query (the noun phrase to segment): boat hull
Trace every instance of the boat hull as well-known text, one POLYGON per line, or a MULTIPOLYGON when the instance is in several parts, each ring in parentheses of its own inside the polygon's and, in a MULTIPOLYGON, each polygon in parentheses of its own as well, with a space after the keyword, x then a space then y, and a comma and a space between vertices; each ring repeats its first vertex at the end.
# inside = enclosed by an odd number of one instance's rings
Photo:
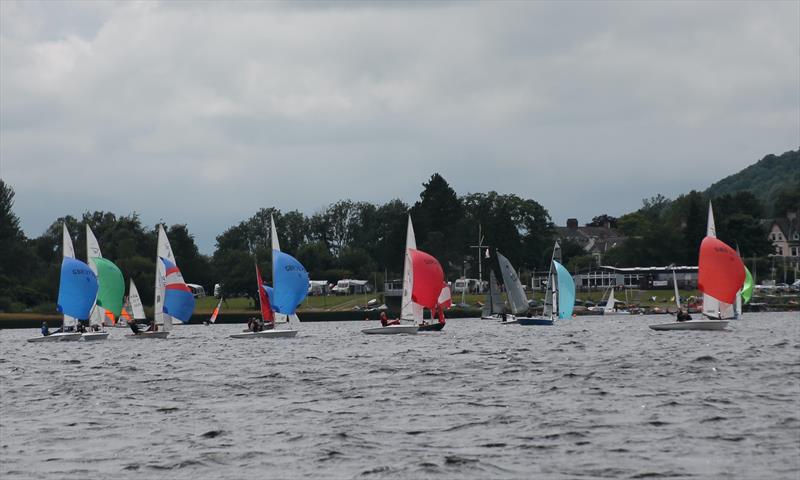
POLYGON ((724 330, 729 322, 725 320, 689 320, 681 322, 676 322, 664 324, 649 325, 649 328, 657 331, 676 330, 724 330))
POLYGON ((82 334, 82 339, 85 341, 92 341, 105 340, 109 337, 109 332, 88 332, 82 334))
POLYGON ((137 339, 166 339, 170 332, 168 331, 158 331, 154 332, 141 332, 137 334, 129 334, 125 335, 126 338, 137 339))
POLYGON ((28 342, 36 343, 47 342, 70 341, 77 341, 81 339, 82 334, 78 332, 73 333, 71 332, 66 332, 64 333, 56 333, 46 336, 36 337, 27 339, 28 342))
POLYGON ((419 332, 426 331, 440 331, 444 328, 445 324, 444 323, 440 323, 436 322, 438 323, 426 324, 422 324, 418 326, 418 330, 419 332))
POLYGON ((390 326, 364 329, 363 328, 362 333, 367 334, 416 334, 420 328, 416 325, 388 325, 390 326))
POLYGON ((517 323, 521 325, 530 326, 552 326, 554 323, 553 319, 545 318, 517 318, 517 323))
POLYGON ((266 331, 252 332, 244 332, 230 335, 230 338, 243 339, 266 338, 291 338, 296 336, 298 332, 297 330, 264 330, 266 331))

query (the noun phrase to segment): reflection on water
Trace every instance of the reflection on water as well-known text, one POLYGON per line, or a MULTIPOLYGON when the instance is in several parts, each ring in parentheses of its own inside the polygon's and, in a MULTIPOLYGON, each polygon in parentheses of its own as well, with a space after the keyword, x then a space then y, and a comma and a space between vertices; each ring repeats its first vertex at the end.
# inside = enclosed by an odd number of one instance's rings
POLYGON ((301 324, 297 339, 239 340, 227 338, 241 325, 178 326, 167 340, 129 341, 115 328, 108 341, 96 343, 25 343, 35 330, 0 330, 0 475, 4 478, 320 478, 658 478, 663 477, 796 479, 800 464, 800 321, 796 313, 750 315, 721 332, 653 332, 646 327, 667 317, 585 317, 559 322, 555 327, 525 327, 478 320, 450 320, 444 332, 404 336, 369 336, 359 333, 365 322, 301 324))

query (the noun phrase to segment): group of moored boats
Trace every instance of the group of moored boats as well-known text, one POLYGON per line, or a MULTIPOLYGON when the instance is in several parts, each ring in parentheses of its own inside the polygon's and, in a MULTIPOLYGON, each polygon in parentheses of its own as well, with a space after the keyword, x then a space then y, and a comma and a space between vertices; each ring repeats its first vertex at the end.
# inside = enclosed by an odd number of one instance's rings
MULTIPOLYGON (((125 336, 134 339, 167 338, 174 323, 188 323, 195 306, 194 296, 182 277, 163 226, 159 225, 156 263, 154 316, 147 330, 138 327, 138 323, 147 321, 136 285, 130 280, 128 304, 123 307, 124 278, 118 267, 103 257, 98 243, 90 227, 86 225, 87 247, 87 264, 76 258, 70 235, 63 225, 63 252, 57 308, 63 315, 63 326, 53 334, 43 325, 42 336, 28 339, 29 342, 100 340, 109 338, 104 326, 126 322, 133 332, 125 336), (88 320, 89 331, 84 331, 82 320, 88 320)), ((689 319, 682 309, 675 280, 675 295, 679 313, 679 321, 649 326, 654 330, 722 330, 741 310, 741 297, 750 298, 753 280, 737 252, 716 238, 712 208, 710 204, 707 233, 700 247, 698 287, 703 293, 703 319, 689 319)), ((561 251, 557 242, 553 249, 542 316, 530 315, 530 306, 518 275, 508 259, 497 250, 487 253, 491 261, 489 289, 481 318, 498 320, 503 324, 534 325, 553 325, 555 319, 569 319, 572 315, 575 298, 575 284, 567 269, 560 263, 561 251), (510 306, 508 310, 500 293, 498 278, 503 281, 510 306)), ((413 225, 409 215, 404 256, 403 290, 400 319, 388 320, 383 313, 381 326, 363 329, 363 334, 414 334, 420 331, 441 331, 445 325, 444 310, 451 306, 451 295, 440 263, 430 254, 417 249, 413 225), (424 320, 424 309, 432 311, 431 322, 424 320)), ((294 337, 298 331, 290 328, 277 328, 278 320, 296 318, 295 310, 307 296, 309 275, 297 259, 281 251, 274 222, 271 218, 272 287, 265 285, 256 263, 256 272, 261 318, 252 320, 245 331, 230 336, 237 339, 294 337)), ((215 322, 221 303, 221 299, 207 323, 215 322)))

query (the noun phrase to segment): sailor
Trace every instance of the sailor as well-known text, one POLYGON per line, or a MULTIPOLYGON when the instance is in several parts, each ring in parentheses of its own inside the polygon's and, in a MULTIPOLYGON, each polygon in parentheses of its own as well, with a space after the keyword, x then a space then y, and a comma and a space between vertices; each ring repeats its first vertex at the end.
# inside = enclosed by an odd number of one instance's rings
POLYGON ((149 331, 156 332, 158 328, 156 324, 155 319, 152 319, 146 331, 151 332, 149 331))
POLYGON ((50 335, 49 329, 46 321, 43 321, 42 324, 41 328, 41 332, 43 336, 47 336, 50 335))
POLYGON ((692 319, 691 315, 685 310, 683 309, 679 309, 677 313, 677 321, 680 322, 686 321, 692 319))
POLYGON ((139 328, 135 320, 136 319, 128 319, 128 324, 131 329, 135 335, 141 334, 140 333, 139 328))
POLYGON ((86 328, 85 327, 80 320, 79 322, 78 320, 76 327, 76 331, 80 333, 84 333, 86 332, 86 328))

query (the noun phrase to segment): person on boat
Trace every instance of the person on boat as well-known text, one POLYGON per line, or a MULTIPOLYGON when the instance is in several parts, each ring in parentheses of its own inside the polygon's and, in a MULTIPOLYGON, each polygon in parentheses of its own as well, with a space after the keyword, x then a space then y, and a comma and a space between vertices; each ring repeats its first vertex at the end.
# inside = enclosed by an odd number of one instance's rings
POLYGON ((156 332, 158 329, 155 319, 152 319, 148 327, 145 331, 150 332, 156 332))
POLYGON ((80 333, 86 333, 86 329, 82 322, 78 321, 76 327, 76 331, 80 333))
POLYGON ((50 335, 49 328, 46 321, 43 321, 42 324, 41 328, 41 332, 43 336, 48 336, 50 335))
POLYGON ((390 321, 385 311, 382 311, 380 315, 380 320, 383 327, 386 327, 390 325, 399 325, 400 323, 399 319, 392 320, 390 321))
POLYGON ((691 315, 687 311, 683 309, 679 309, 677 313, 677 321, 680 322, 686 321, 692 319, 691 315))
POLYGON ((97 332, 99 332, 101 330, 100 325, 96 324, 92 324, 91 327, 92 331, 97 332))
POLYGON ((439 322, 440 324, 444 324, 446 323, 444 315, 443 309, 441 305, 437 304, 435 309, 435 313, 438 317, 439 322))
POLYGON ((128 319, 128 324, 132 331, 133 331, 134 335, 136 335, 140 334, 140 331, 135 319, 128 319))

